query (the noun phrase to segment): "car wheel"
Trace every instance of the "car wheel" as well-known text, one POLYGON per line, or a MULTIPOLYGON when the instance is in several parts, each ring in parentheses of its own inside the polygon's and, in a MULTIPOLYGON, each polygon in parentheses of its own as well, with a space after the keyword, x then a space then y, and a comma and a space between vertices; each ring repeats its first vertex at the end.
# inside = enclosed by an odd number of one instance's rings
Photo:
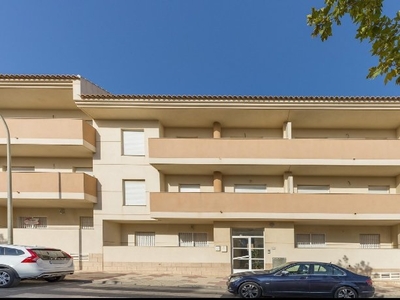
POLYGON ((261 287, 256 283, 252 282, 245 282, 247 283, 243 283, 239 288, 239 296, 242 298, 260 298, 262 293, 261 287))
POLYGON ((357 292, 352 288, 350 287, 340 287, 335 293, 335 298, 358 298, 357 292))
POLYGON ((46 281, 51 282, 57 282, 63 280, 65 277, 65 275, 61 276, 50 277, 44 278, 46 281))
POLYGON ((20 280, 20 279, 16 277, 15 273, 10 269, 0 269, 0 288, 6 288, 15 286, 19 284, 20 280))

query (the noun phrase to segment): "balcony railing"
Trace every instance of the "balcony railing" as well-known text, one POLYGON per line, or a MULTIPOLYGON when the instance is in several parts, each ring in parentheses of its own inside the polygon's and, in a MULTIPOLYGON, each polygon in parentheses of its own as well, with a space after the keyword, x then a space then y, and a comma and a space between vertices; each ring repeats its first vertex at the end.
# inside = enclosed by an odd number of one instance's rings
POLYGON ((151 217, 162 219, 232 219, 243 220, 247 219, 258 220, 346 220, 354 221, 379 220, 391 221, 398 220, 400 209, 400 194, 305 194, 265 193, 261 194, 231 193, 184 193, 166 192, 156 193, 152 192, 150 196, 150 211, 151 217))
POLYGON ((400 153, 398 150, 400 146, 400 140, 338 139, 226 139, 196 139, 174 138, 159 138, 157 139, 149 139, 149 156, 154 163, 165 161, 164 159, 247 159, 307 159, 314 160, 323 159, 346 160, 363 160, 378 159, 387 160, 400 159, 400 153))
MULTIPOLYGON (((23 205, 38 206, 44 205, 47 207, 55 206, 62 207, 61 202, 66 207, 80 207, 85 204, 92 204, 97 202, 97 179, 85 173, 61 173, 57 172, 39 173, 34 172, 30 173, 21 173, 17 172, 12 174, 12 179, 13 201, 15 206, 23 205)), ((6 172, 0 172, 0 203, 5 204, 7 196, 7 183, 6 172)))
MULTIPOLYGON (((96 131, 92 126, 83 120, 71 119, 5 119, 9 128, 12 148, 12 157, 20 156, 35 157, 91 157, 96 150, 96 131)), ((0 156, 6 156, 6 131, 0 129, 0 156)))

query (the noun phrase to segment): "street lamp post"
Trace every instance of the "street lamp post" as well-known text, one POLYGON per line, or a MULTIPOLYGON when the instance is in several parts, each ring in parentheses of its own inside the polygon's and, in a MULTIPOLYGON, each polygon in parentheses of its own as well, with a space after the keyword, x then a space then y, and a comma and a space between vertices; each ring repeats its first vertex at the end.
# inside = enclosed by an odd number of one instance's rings
POLYGON ((5 120, 1 114, 0 116, 5 126, 7 134, 7 218, 8 240, 8 244, 13 244, 13 216, 12 195, 12 183, 11 162, 11 157, 10 134, 8 126, 5 120))

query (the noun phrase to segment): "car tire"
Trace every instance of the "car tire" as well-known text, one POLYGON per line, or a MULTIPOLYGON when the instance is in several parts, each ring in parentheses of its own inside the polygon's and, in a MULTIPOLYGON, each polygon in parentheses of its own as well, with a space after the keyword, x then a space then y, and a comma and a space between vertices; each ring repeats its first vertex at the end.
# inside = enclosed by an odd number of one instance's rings
POLYGON ((44 278, 44 279, 49 282, 57 282, 63 280, 65 277, 65 275, 63 275, 61 276, 50 277, 44 278))
POLYGON ((6 288, 13 287, 19 284, 20 282, 20 278, 17 277, 12 269, 4 268, 6 269, 0 269, 0 288, 6 288))
POLYGON ((353 288, 346 286, 345 286, 337 289, 335 293, 334 298, 358 298, 358 294, 357 293, 353 288))
POLYGON ((260 286, 257 283, 253 282, 246 282, 242 284, 241 284, 238 290, 240 298, 260 298, 262 294, 262 290, 260 286))

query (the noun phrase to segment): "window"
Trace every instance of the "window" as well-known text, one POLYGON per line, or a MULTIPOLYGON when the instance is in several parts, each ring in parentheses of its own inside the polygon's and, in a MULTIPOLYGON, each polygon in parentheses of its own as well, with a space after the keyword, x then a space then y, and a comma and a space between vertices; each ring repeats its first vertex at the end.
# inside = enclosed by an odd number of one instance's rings
POLYGON ((81 217, 80 220, 80 228, 83 229, 94 229, 93 217, 81 217))
POLYGON ((246 184, 237 184, 239 185, 235 185, 234 190, 235 193, 265 193, 267 189, 266 185, 262 185, 246 184))
POLYGON ((14 256, 23 255, 24 253, 25 252, 19 249, 17 249, 6 247, 4 247, 0 246, 0 255, 9 255, 14 256))
POLYGON ((322 275, 329 276, 333 275, 340 276, 345 276, 346 274, 341 270, 331 265, 327 264, 314 264, 314 270, 312 274, 317 275, 322 275))
MULTIPOLYGON (((33 172, 35 171, 35 167, 33 166, 12 166, 11 168, 12 172, 33 172)), ((4 166, 3 169, 3 171, 7 171, 7 166, 4 166)))
POLYGON ((47 217, 20 217, 19 220, 18 228, 46 228, 47 226, 47 217))
POLYGON ((122 130, 123 148, 123 155, 128 155, 141 156, 145 155, 144 133, 144 131, 142 130, 124 130, 123 132, 122 130))
POLYGON ((125 205, 130 206, 135 206, 146 205, 146 200, 145 181, 143 180, 125 180, 124 183, 124 189, 125 205))
POLYGON ((179 246, 182 247, 206 247, 207 245, 207 233, 179 233, 179 246))
POLYGON ((368 186, 368 193, 375 194, 389 194, 389 186, 368 186))
POLYGON ((135 235, 135 245, 140 247, 147 246, 155 246, 155 233, 153 232, 136 232, 135 235))
POLYGON ((91 167, 73 167, 73 172, 78 173, 93 173, 93 168, 91 167))
POLYGON ((200 192, 200 184, 180 184, 179 187, 179 191, 183 193, 184 192, 200 192))
POLYGON ((363 248, 380 248, 380 235, 378 234, 360 234, 360 247, 363 248))
POLYGON ((289 276, 295 276, 307 274, 309 273, 310 266, 309 264, 299 263, 300 264, 295 264, 288 267, 283 270, 286 271, 287 271, 289 276))
POLYGON ((325 238, 325 234, 296 234, 296 248, 314 248, 323 247, 326 245, 325 238))
POLYGON ((297 188, 297 192, 300 193, 329 193, 330 191, 330 186, 328 185, 298 185, 297 188))

